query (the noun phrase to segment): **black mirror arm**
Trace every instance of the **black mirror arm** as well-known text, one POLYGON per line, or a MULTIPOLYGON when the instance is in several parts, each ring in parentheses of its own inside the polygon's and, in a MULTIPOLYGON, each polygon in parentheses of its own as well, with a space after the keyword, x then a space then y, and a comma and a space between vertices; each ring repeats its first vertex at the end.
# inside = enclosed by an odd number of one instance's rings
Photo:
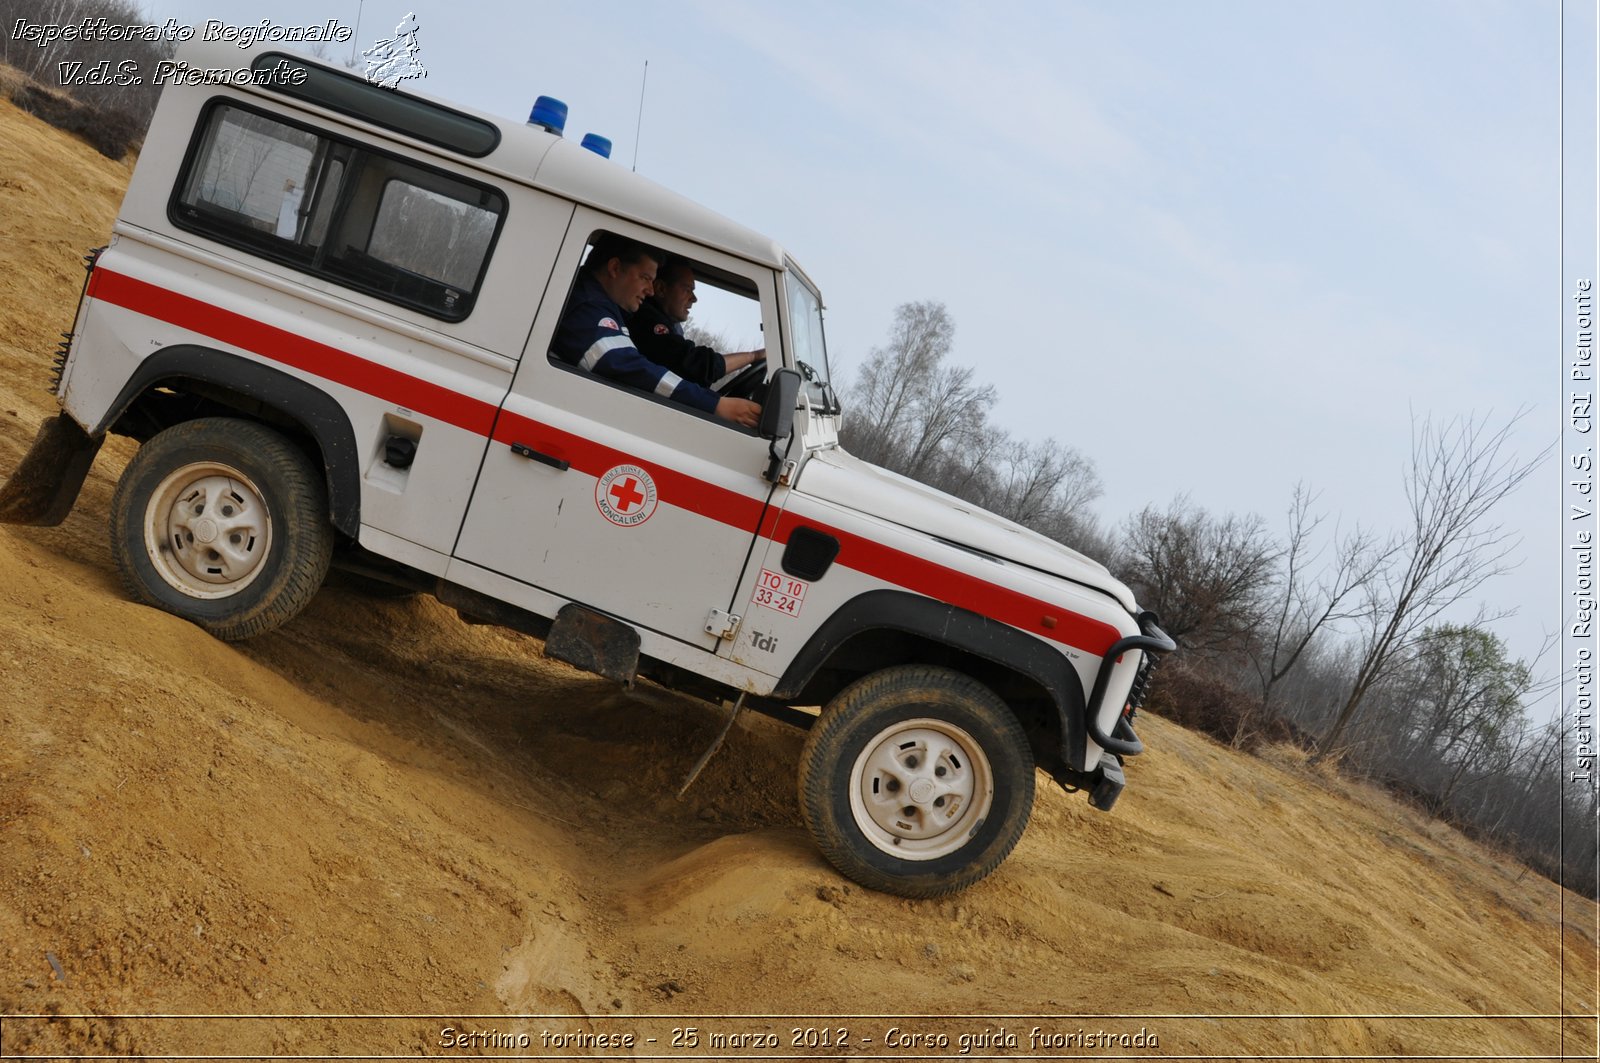
POLYGON ((769 463, 763 475, 766 480, 772 483, 778 483, 782 473, 783 466, 793 445, 793 433, 791 433, 786 440, 786 445, 782 454, 778 452, 777 444, 778 438, 772 438, 769 444, 769 463))

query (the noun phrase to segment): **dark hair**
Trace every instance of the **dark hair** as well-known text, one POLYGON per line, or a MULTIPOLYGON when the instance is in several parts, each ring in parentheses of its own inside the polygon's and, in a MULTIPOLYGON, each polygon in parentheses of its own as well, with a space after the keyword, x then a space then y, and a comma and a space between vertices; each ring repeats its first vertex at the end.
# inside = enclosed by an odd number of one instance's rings
POLYGON ((686 274, 693 280, 694 270, 689 260, 679 255, 670 255, 663 261, 659 261, 657 275, 659 280, 670 280, 679 274, 686 274))
POLYGON ((599 272, 611 259, 619 259, 625 267, 647 258, 659 264, 664 259, 662 253, 636 240, 608 232, 601 232, 596 237, 584 268, 590 272, 599 272))

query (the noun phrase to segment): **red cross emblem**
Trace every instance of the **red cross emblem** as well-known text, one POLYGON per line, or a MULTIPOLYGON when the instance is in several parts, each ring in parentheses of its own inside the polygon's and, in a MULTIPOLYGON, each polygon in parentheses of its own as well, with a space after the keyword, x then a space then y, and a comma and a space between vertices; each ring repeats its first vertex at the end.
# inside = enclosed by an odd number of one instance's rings
POLYGON ((645 499, 645 494, 637 489, 637 480, 631 476, 619 482, 614 482, 608 492, 613 501, 618 512, 626 515, 633 507, 642 503, 645 499))
POLYGON ((606 520, 615 525, 627 528, 635 527, 647 521, 655 510, 658 499, 657 489, 651 474, 642 467, 626 464, 612 467, 596 482, 595 499, 597 509, 606 520))

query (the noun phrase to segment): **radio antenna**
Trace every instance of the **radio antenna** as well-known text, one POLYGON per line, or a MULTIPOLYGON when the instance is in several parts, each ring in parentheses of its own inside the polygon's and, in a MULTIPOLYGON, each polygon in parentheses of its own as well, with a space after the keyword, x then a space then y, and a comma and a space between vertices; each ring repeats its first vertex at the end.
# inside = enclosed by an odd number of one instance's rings
POLYGON ((633 172, 637 172, 637 165, 640 131, 642 127, 642 117, 648 73, 648 59, 644 63, 638 112, 632 168, 633 172))

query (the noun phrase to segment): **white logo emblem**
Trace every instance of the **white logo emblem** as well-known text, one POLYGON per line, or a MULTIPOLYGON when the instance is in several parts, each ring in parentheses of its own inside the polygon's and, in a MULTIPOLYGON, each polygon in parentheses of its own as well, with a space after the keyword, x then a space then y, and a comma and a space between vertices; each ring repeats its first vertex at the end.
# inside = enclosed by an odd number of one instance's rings
POLYGON ((609 522, 622 527, 635 527, 645 522, 655 511, 658 499, 656 486, 648 471, 635 465, 626 464, 613 467, 598 480, 595 491, 595 501, 600 512, 609 522))
POLYGON ((420 49, 417 39, 419 28, 414 13, 408 13, 397 26, 394 38, 379 41, 361 53, 367 58, 366 77, 368 81, 393 90, 401 80, 426 78, 426 70, 416 58, 420 49))

